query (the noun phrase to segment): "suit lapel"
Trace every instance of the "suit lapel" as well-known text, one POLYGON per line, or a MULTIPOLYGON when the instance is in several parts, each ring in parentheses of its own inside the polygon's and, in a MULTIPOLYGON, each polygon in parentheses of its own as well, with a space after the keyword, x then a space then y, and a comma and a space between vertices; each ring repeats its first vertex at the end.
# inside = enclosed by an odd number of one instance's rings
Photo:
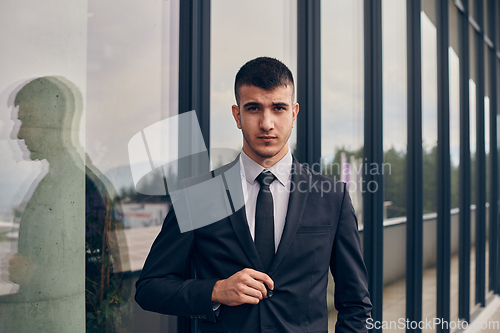
POLYGON ((263 271, 263 266, 256 248, 253 240, 250 233, 246 216, 245 206, 244 206, 236 212, 230 216, 230 220, 237 238, 241 245, 248 258, 253 265, 254 269, 259 271, 263 271))
POLYGON ((240 244, 253 266, 253 268, 259 271, 263 271, 263 266, 252 238, 249 230, 245 207, 243 198, 242 185, 240 170, 239 156, 225 168, 214 171, 215 176, 224 172, 224 178, 229 200, 233 209, 233 213, 229 217, 233 229, 240 244))
POLYGON ((300 191, 298 187, 299 184, 309 184, 310 171, 306 170, 294 157, 293 161, 290 193, 286 217, 285 224, 282 236, 275 256, 268 273, 270 275, 275 271, 284 257, 294 238, 298 228, 300 225, 307 201, 308 194, 308 190, 304 191, 300 191))

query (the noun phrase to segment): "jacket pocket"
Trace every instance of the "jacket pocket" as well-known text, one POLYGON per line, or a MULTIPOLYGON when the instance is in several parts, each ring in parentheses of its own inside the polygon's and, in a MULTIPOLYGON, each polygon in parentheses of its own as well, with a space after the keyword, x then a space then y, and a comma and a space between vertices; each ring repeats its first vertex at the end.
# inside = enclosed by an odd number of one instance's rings
POLYGON ((297 231, 297 233, 303 234, 312 233, 329 233, 331 229, 331 226, 329 225, 323 225, 319 226, 300 226, 297 231))

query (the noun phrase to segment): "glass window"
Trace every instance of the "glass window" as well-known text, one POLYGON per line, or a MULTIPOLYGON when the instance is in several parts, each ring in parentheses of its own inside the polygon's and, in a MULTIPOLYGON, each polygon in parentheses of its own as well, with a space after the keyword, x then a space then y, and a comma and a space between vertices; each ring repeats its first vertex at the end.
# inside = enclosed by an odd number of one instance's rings
MULTIPOLYGON (((134 282, 169 207, 167 196, 145 196, 137 192, 132 177, 128 149, 129 140, 143 129, 176 112, 178 1, 152 1, 147 4, 130 1, 83 1, 69 2, 57 0, 49 4, 10 2, 1 14, 0 24, 8 33, 2 35, 2 42, 16 50, 2 57, 2 75, 0 79, 0 111, 2 165, 0 169, 0 256, 2 263, 0 270, 0 332, 52 332, 56 326, 75 331, 100 332, 132 331, 135 324, 149 321, 148 332, 166 332, 166 325, 159 325, 162 316, 143 312, 134 303, 134 282)), ((164 323, 177 321, 163 316, 164 323)))
POLYGON ((483 20, 484 34, 487 36, 489 36, 489 15, 488 0, 483 0, 482 7, 483 5, 483 20))
POLYGON ((469 108, 470 114, 470 145, 471 167, 471 266, 470 293, 470 308, 472 312, 476 303, 475 300, 475 269, 475 258, 476 260, 475 244, 476 202, 476 120, 476 110, 477 104, 476 84, 477 80, 476 73, 476 33, 472 26, 469 25, 469 52, 470 68, 469 91, 469 98, 470 104, 469 108))
MULTIPOLYGON (((138 133, 144 133, 145 139, 150 133, 142 130, 164 119, 177 114, 178 83, 178 28, 179 6, 178 1, 154 1, 147 4, 130 1, 109 1, 105 2, 90 0, 88 10, 88 28, 86 126, 87 167, 90 180, 87 185, 87 253, 86 284, 87 332, 105 332, 131 330, 136 325, 147 323, 150 332, 175 332, 176 317, 166 317, 140 309, 134 301, 135 283, 152 243, 159 231, 170 206, 169 198, 164 195, 147 195, 135 189, 141 182, 136 182, 131 173, 137 167, 128 151, 129 141, 138 133), (103 208, 108 213, 103 221, 99 214, 103 208)), ((146 139, 146 143, 149 147, 150 158, 155 159, 156 152, 151 141, 146 139)), ((177 142, 177 137, 168 137, 157 146, 168 145, 170 140, 177 142)))
MULTIPOLYGON (((351 1, 336 0, 321 2, 321 60, 321 77, 322 107, 321 120, 322 170, 323 174, 347 182, 353 205, 357 215, 359 226, 363 224, 362 215, 362 193, 361 188, 364 128, 363 33, 363 1, 359 0, 351 1)), ((333 332, 337 314, 333 304, 334 283, 330 273, 329 278, 328 292, 329 320, 330 330, 333 332)))
MULTIPOLYGON (((421 11, 421 18, 422 42, 422 108, 423 130, 424 174, 424 214, 436 212, 436 202, 437 202, 435 185, 436 181, 437 159, 437 55, 437 34, 436 27, 425 11, 421 11)), ((422 3, 429 3, 434 4, 434 0, 427 0, 422 3)))
POLYGON ((495 40, 494 43, 496 47, 497 50, 500 50, 500 5, 498 2, 494 1, 494 6, 495 10, 494 17, 495 19, 494 22, 496 42, 495 40))
MULTIPOLYGON (((240 67, 250 60, 260 56, 268 56, 276 58, 282 61, 290 68, 296 82, 296 34, 297 30, 296 15, 296 0, 282 0, 269 2, 265 0, 252 1, 212 0, 211 5, 211 86, 210 142, 211 148, 227 148, 223 150, 213 150, 211 155, 212 167, 215 168, 232 161, 242 148, 242 136, 236 125, 231 112, 231 106, 235 104, 234 91, 234 81, 236 74, 240 67), (251 19, 252 25, 250 29, 248 20, 242 19, 241 15, 251 19)), ((296 143, 295 127, 291 135, 289 144, 293 153, 296 143)))
MULTIPOLYGON (((484 81, 485 89, 484 104, 485 148, 486 176, 485 174, 486 185, 486 227, 488 231, 491 198, 490 197, 491 189, 490 146, 490 84, 489 82, 491 74, 489 72, 490 67, 489 60, 490 50, 487 44, 483 42, 484 52, 484 64, 485 72, 484 81)), ((488 233, 486 233, 485 256, 486 268, 485 277, 486 275, 485 291, 486 289, 485 295, 488 295, 489 289, 489 240, 488 233)))
POLYGON ((482 1, 480 0, 470 0, 472 1, 468 1, 469 5, 469 16, 472 18, 477 22, 477 7, 476 2, 482 1))
POLYGON ((459 35, 459 24, 458 20, 459 14, 458 10, 454 4, 453 0, 449 0, 450 17, 449 22, 450 41, 449 54, 450 92, 450 148, 452 171, 452 187, 451 208, 458 208, 459 204, 459 184, 458 172, 460 161, 460 111, 459 113, 460 99, 459 72, 459 35))
POLYGON ((449 12, 450 16, 449 23, 450 38, 449 57, 449 80, 450 102, 450 147, 451 169, 451 267, 450 317, 452 321, 458 320, 458 305, 459 299, 458 295, 459 289, 458 282, 459 268, 458 264, 459 260, 458 255, 459 233, 459 178, 460 156, 460 60, 458 54, 458 35, 459 27, 458 22, 459 12, 452 0, 449 0, 449 12))
POLYGON ((406 286, 406 166, 407 140, 407 71, 406 38, 406 6, 404 1, 392 0, 382 0, 383 62, 383 118, 384 134, 383 138, 384 146, 384 165, 389 168, 384 174, 384 238, 391 241, 384 241, 384 301, 383 320, 396 321, 400 318, 405 318, 406 286))
MULTIPOLYGON (((424 243, 423 268, 423 305, 422 312, 423 318, 431 320, 436 317, 436 270, 437 242, 436 238, 437 230, 437 133, 437 32, 435 24, 435 11, 436 5, 434 0, 424 0, 422 4, 421 20, 422 48, 422 110, 423 164, 423 207, 424 211, 423 222, 423 239, 424 243)), ((432 329, 424 328, 422 332, 432 332, 432 329)))
POLYGON ((328 176, 333 177, 348 183, 353 204, 358 216, 358 222, 362 223, 361 170, 363 151, 364 128, 363 31, 363 3, 359 0, 347 2, 340 0, 322 2, 322 31, 321 35, 322 52, 321 56, 322 80, 322 112, 321 116, 322 154, 323 173, 328 176), (345 33, 339 34, 340 29, 345 33))
POLYGON ((74 327, 81 331, 85 326, 85 237, 85 195, 84 132, 85 126, 84 101, 86 97, 86 52, 87 4, 83 2, 70 3, 57 0, 49 4, 33 1, 4 3, 0 18, 3 33, 0 40, 10 51, 2 52, 0 84, 0 235, 0 332, 43 332, 48 327, 74 327))

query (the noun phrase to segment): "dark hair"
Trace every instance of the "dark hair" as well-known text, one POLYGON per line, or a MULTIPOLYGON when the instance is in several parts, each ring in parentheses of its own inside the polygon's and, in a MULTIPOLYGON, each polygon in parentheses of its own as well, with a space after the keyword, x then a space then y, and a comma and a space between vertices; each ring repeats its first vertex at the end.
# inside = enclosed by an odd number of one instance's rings
POLYGON ((20 106, 22 105, 30 107, 30 115, 22 120, 24 125, 30 124, 30 126, 51 128, 58 129, 72 129, 72 121, 74 117, 76 104, 75 95, 77 89, 68 81, 62 78, 54 76, 47 76, 34 79, 22 87, 17 93, 14 100, 14 106, 20 106))
MULTIPOLYGON (((294 88, 294 84, 293 75, 287 66, 277 59, 268 57, 259 57, 249 61, 241 67, 236 76, 234 89, 236 101, 239 106, 239 101, 240 97, 238 91, 241 86, 245 85, 258 87, 269 91, 281 86, 288 86, 289 84, 294 88)), ((292 100, 294 97, 294 90, 292 88, 292 100)))

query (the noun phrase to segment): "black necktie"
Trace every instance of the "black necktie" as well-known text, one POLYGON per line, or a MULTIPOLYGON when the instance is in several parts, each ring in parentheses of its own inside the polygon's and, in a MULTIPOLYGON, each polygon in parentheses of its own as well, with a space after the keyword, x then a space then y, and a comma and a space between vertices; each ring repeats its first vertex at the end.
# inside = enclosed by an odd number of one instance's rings
POLYGON ((272 194, 269 187, 276 178, 270 171, 264 171, 256 178, 260 185, 260 189, 257 198, 255 220, 255 244, 265 270, 267 272, 271 264, 275 254, 274 231, 274 222, 273 199, 272 194))

